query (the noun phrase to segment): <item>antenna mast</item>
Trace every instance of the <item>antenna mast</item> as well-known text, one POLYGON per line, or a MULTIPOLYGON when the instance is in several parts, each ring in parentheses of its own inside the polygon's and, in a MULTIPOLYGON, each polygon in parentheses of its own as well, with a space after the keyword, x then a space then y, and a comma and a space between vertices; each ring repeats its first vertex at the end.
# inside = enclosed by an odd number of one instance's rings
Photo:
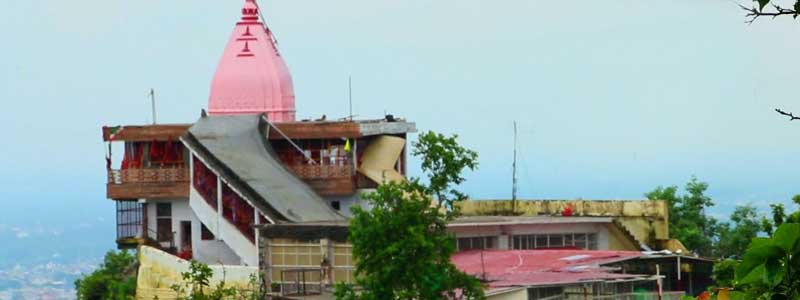
POLYGON ((349 74, 348 79, 348 89, 349 109, 349 118, 352 122, 353 118, 352 101, 352 78, 349 74))
POLYGON ((516 212, 517 192, 517 180, 516 171, 517 149, 517 124, 515 120, 513 123, 514 136, 513 137, 513 152, 512 175, 512 212, 516 212))
POLYGON ((149 95, 151 99, 152 119, 152 123, 155 125, 157 122, 156 117, 157 119, 156 111, 155 96, 153 87, 152 89, 151 87, 149 95))

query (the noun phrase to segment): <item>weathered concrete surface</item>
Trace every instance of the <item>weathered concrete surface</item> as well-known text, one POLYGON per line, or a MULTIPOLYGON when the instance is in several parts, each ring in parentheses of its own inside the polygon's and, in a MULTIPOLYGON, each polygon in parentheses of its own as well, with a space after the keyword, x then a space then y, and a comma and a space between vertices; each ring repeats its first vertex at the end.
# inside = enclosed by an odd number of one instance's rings
POLYGON ((471 200, 457 203, 463 216, 511 215, 522 216, 539 216, 543 215, 560 216, 567 207, 571 206, 573 216, 603 217, 612 217, 634 236, 640 243, 655 247, 659 247, 659 241, 669 239, 669 220, 667 203, 665 201, 637 200, 618 201, 614 200, 519 200, 515 203, 510 200, 471 200))
MULTIPOLYGON (((177 293, 170 288, 174 285, 184 283, 181 273, 189 271, 190 262, 149 246, 141 246, 138 251, 140 265, 137 279, 136 300, 150 300, 154 299, 165 300, 177 299, 177 293)), ((249 288, 251 276, 258 273, 258 267, 215 265, 210 265, 213 275, 209 285, 214 286, 218 283, 224 281, 226 286, 244 289, 249 288)))

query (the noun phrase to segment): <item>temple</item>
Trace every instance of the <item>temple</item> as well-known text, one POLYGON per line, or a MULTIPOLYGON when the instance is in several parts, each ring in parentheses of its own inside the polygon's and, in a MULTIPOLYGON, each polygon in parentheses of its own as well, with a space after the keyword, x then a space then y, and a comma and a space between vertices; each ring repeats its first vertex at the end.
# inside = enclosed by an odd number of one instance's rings
MULTIPOLYGON (((254 0, 246 0, 210 84, 207 110, 191 123, 178 124, 103 126, 102 139, 108 143, 106 196, 116 203, 117 244, 120 249, 139 248, 140 263, 137 299, 175 299, 169 283, 178 282, 190 259, 206 263, 226 274, 228 282, 245 284, 251 274, 260 273, 275 299, 291 299, 316 294, 322 300, 335 282, 353 282, 355 266, 346 235, 351 206, 369 207, 361 197, 385 182, 407 180, 407 136, 417 131, 415 123, 393 115, 368 120, 340 119, 296 120, 295 97, 291 75, 272 34, 260 16, 260 9, 254 0), (112 156, 113 143, 122 147, 121 157, 112 156)), ((498 279, 487 285, 487 294, 498 299, 535 299, 576 292, 601 294, 603 288, 631 291, 637 287, 654 287, 653 264, 662 264, 671 275, 668 287, 692 293, 707 286, 706 276, 681 277, 681 273, 710 273, 710 264, 702 259, 680 256, 680 242, 669 239, 667 206, 661 201, 469 201, 460 205, 464 216, 449 224, 459 253, 452 259, 460 269, 476 274, 476 251, 487 251, 486 259, 496 266, 488 274, 498 279), (543 264, 531 266, 528 274, 509 276, 517 257, 529 257, 543 264), (569 276, 558 275, 554 268, 580 267, 591 262, 593 267, 569 276), (560 259, 579 256, 587 258, 584 264, 569 265, 560 259)))
POLYGON ((280 55, 275 41, 270 31, 259 18, 259 9, 254 0, 248 0, 243 6, 241 19, 236 25, 221 58, 211 84, 208 109, 209 114, 213 115, 254 114, 265 113, 270 122, 291 122, 295 120, 295 99, 291 76, 284 60, 280 55))
POLYGON ((118 167, 112 165, 109 153, 107 197, 117 202, 117 242, 120 249, 147 245, 154 246, 174 254, 207 262, 249 266, 258 266, 255 225, 280 222, 345 221, 351 206, 361 204, 360 195, 386 180, 403 180, 406 168, 406 134, 416 131, 415 124, 393 116, 375 120, 295 120, 295 101, 291 76, 268 28, 259 18, 259 9, 254 0, 247 0, 212 79, 207 113, 193 123, 181 124, 103 127, 104 141, 124 143, 124 152, 118 167))

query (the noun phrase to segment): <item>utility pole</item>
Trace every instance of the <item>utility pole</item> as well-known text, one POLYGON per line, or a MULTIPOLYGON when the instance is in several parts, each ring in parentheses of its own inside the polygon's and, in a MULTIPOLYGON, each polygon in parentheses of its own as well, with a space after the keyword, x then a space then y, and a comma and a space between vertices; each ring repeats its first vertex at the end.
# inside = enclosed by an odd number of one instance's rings
POLYGON ((152 122, 154 125, 158 122, 157 121, 155 98, 154 89, 152 88, 151 87, 149 95, 151 99, 152 117, 152 122))
POLYGON ((513 152, 512 175, 512 213, 516 213, 517 191, 517 178, 516 173, 517 151, 517 124, 515 120, 513 123, 514 134, 513 139, 513 152))

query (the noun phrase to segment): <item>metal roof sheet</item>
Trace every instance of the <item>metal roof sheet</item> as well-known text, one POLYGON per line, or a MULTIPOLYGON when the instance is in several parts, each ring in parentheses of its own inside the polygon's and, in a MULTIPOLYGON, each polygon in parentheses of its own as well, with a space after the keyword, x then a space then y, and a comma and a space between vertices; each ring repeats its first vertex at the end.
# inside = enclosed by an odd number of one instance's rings
POLYGON ((451 257, 451 261, 462 271, 480 278, 485 276, 489 286, 493 288, 516 286, 537 286, 562 285, 593 281, 643 279, 648 279, 650 275, 626 274, 612 273, 613 269, 602 265, 610 263, 644 256, 641 252, 629 251, 566 250, 473 250, 457 253, 451 257))

